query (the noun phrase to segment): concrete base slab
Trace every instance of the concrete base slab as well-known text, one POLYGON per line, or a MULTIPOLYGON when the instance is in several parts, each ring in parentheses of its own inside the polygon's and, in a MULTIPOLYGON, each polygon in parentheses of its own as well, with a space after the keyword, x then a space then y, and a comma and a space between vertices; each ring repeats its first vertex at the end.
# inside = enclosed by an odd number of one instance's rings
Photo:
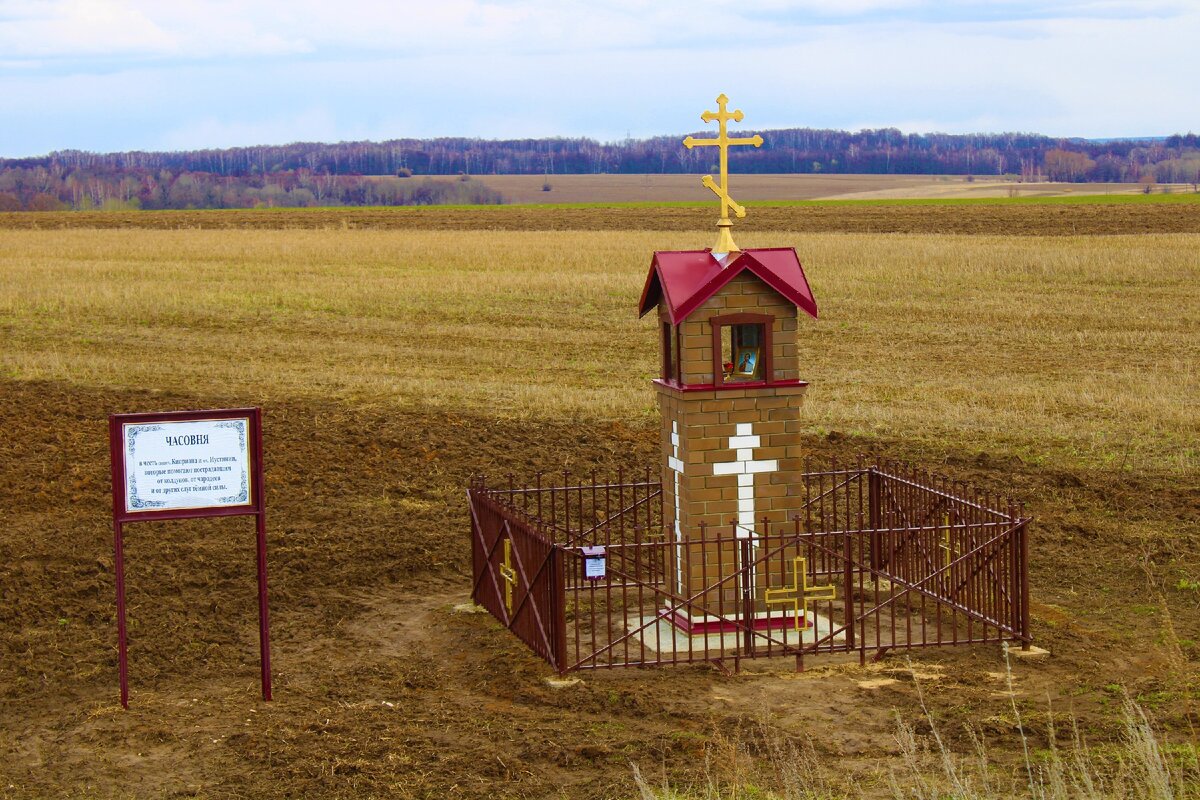
POLYGON ((1018 646, 1009 648, 1009 653, 1014 656, 1020 661, 1033 662, 1039 662, 1050 658, 1050 653, 1048 650, 1031 645, 1027 651, 1018 646))
MULTIPOLYGON (((631 621, 626 628, 631 631, 645 625, 644 629, 634 635, 647 649, 663 655, 674 653, 682 657, 690 651, 694 654, 703 654, 706 648, 710 655, 742 650, 744 643, 744 631, 713 632, 706 634, 690 635, 666 619, 647 616, 631 621)), ((773 650, 785 646, 793 647, 802 643, 809 645, 819 639, 825 639, 835 627, 827 617, 808 612, 813 624, 810 628, 798 632, 793 628, 754 631, 754 647, 765 649, 770 645, 773 650)), ((844 631, 832 636, 832 641, 842 641, 846 636, 844 631)))
POLYGON ((487 613, 487 610, 482 606, 471 603, 460 603, 453 606, 452 612, 456 614, 478 614, 487 613))

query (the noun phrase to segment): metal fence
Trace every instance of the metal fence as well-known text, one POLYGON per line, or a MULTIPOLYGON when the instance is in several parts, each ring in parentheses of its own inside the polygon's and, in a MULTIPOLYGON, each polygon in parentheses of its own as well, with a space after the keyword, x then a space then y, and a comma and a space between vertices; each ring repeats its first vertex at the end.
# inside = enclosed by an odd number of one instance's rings
POLYGON ((1019 504, 898 463, 858 463, 807 470, 803 476, 804 506, 787 525, 771 525, 764 519, 751 532, 740 526, 701 528, 677 538, 663 519, 661 485, 646 472, 631 481, 623 474, 612 482, 563 478, 562 485, 544 486, 541 476, 534 484, 494 486, 477 477, 469 488, 474 574, 473 598, 561 673, 582 669, 707 661, 738 666, 742 658, 793 656, 802 669, 806 655, 856 651, 862 660, 897 649, 1007 641, 1029 645, 1028 520, 1019 504))

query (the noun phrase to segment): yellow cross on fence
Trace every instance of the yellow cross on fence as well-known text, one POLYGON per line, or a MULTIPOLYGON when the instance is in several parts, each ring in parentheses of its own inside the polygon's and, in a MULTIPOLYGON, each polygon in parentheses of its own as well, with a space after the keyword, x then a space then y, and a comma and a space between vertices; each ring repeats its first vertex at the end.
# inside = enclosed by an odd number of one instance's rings
POLYGON ((942 517, 943 530, 939 546, 943 553, 943 564, 947 569, 958 554, 957 550, 953 547, 951 539, 950 517, 948 513, 944 513, 942 517))
POLYGON ((700 118, 707 123, 717 120, 719 124, 719 133, 716 139, 697 139, 689 135, 682 143, 689 150, 696 146, 715 146, 719 148, 719 185, 710 174, 702 177, 702 184, 715 193, 721 202, 721 217, 717 224, 719 229, 718 241, 711 251, 718 254, 725 254, 738 251, 730 232, 732 225, 729 215, 729 208, 733 209, 738 219, 746 216, 744 207, 735 202, 728 193, 728 147, 735 145, 751 145, 759 148, 764 140, 758 135, 747 138, 730 138, 727 133, 727 121, 741 122, 744 117, 742 110, 726 111, 727 95, 721 94, 716 99, 718 112, 705 111, 700 118))
POLYGON ((504 539, 504 561, 499 570, 501 575, 505 582, 504 592, 506 609, 511 615, 513 602, 513 590, 516 580, 516 574, 511 564, 511 539, 504 539))
POLYGON ((788 604, 792 606, 794 614, 794 624, 797 631, 810 629, 812 625, 808 620, 808 600, 833 600, 837 598, 835 585, 809 586, 806 566, 807 560, 802 557, 794 557, 793 562, 793 580, 792 585, 766 591, 763 602, 769 605, 788 604), (803 627, 801 623, 802 617, 804 621, 803 627))

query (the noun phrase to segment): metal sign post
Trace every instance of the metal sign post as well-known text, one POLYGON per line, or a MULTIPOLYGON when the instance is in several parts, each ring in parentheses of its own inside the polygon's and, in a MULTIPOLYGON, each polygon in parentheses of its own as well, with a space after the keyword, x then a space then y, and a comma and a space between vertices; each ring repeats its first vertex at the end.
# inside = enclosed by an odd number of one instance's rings
POLYGON ((260 407, 216 410, 114 415, 109 416, 110 457, 111 461, 120 694, 122 707, 128 708, 128 669, 123 534, 124 524, 137 521, 252 515, 256 518, 256 556, 262 697, 272 700, 267 588, 265 507, 263 470, 262 415, 260 407))

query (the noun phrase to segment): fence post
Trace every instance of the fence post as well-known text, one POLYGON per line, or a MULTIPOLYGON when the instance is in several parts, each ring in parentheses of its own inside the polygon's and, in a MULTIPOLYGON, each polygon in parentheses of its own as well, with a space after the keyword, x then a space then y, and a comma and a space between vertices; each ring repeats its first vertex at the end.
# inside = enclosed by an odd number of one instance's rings
POLYGON ((872 569, 877 571, 883 568, 879 529, 881 525, 881 476, 873 465, 868 472, 868 503, 869 523, 871 531, 869 540, 870 554, 870 565, 872 569))
POLYGON ((748 536, 740 540, 740 551, 741 555, 740 574, 742 601, 742 621, 744 625, 744 642, 743 649, 746 656, 753 657, 754 653, 754 601, 751 580, 751 570, 753 569, 751 543, 751 538, 748 536))
POLYGON ((565 586, 564 550, 559 544, 551 544, 551 593, 553 607, 550 612, 554 621, 554 639, 553 643, 555 667, 559 675, 565 675, 568 670, 567 660, 565 608, 566 603, 565 586))
MULTIPOLYGON (((844 546, 843 558, 844 562, 844 613, 847 632, 847 644, 850 649, 855 648, 856 631, 854 615, 852 566, 853 551, 852 542, 852 533, 848 531, 843 534, 844 546)), ((861 536, 862 524, 861 511, 858 515, 858 531, 861 536)))
MULTIPOLYGON (((1018 636, 1023 636, 1025 624, 1023 619, 1022 602, 1023 589, 1022 584, 1022 550, 1020 542, 1022 526, 1017 525, 1008 538, 1009 556, 1011 577, 1009 603, 1009 619, 1012 632, 1018 636)), ((1009 520, 1014 520, 1010 515, 1009 520)))
POLYGON ((469 533, 471 542, 472 556, 472 602, 477 605, 481 605, 479 598, 479 592, 482 585, 480 578, 487 566, 480 566, 481 554, 487 553, 481 547, 478 540, 482 538, 477 529, 476 523, 478 514, 477 493, 481 487, 481 477, 477 476, 472 479, 472 485, 468 492, 469 533))
POLYGON ((1028 576, 1028 554, 1029 550, 1027 520, 1022 520, 1019 530, 1020 535, 1021 589, 1020 601, 1021 609, 1021 619, 1022 649, 1027 651, 1031 647, 1030 624, 1030 590, 1028 576))

